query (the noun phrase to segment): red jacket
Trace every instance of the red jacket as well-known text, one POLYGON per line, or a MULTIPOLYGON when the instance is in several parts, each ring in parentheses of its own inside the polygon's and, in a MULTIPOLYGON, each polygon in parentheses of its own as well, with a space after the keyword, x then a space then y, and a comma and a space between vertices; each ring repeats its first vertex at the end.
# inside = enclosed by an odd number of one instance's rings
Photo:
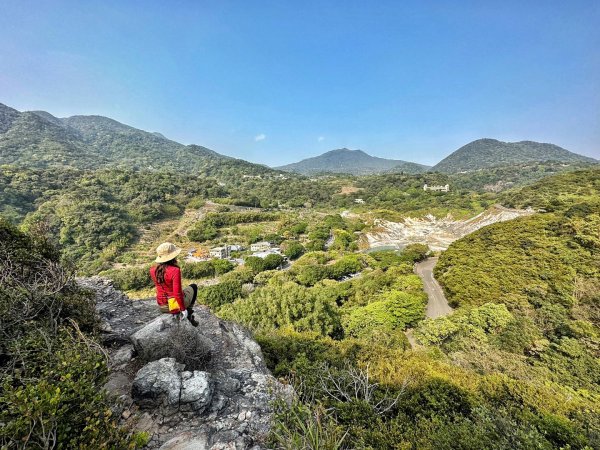
POLYGON ((170 311, 173 315, 185 310, 184 298, 181 281, 181 271, 179 267, 171 266, 167 266, 165 271, 164 284, 158 284, 156 277, 156 265, 150 268, 150 275, 155 284, 156 290, 156 298, 157 302, 160 306, 167 305, 169 298, 175 298, 179 306, 179 310, 174 311, 170 311))

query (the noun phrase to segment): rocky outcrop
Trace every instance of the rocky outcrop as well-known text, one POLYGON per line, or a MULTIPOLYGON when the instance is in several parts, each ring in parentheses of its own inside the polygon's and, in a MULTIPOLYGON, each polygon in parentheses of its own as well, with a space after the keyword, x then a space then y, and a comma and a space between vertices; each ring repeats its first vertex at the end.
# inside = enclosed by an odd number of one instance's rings
POLYGON ((113 287, 110 281, 96 277, 79 280, 80 284, 95 291, 98 312, 103 322, 104 341, 109 347, 112 372, 106 388, 121 400, 123 421, 134 428, 150 433, 151 439, 147 449, 261 449, 270 429, 273 403, 277 398, 291 399, 293 391, 276 380, 266 368, 260 348, 247 331, 237 324, 220 320, 204 306, 197 307, 195 315, 200 324, 196 329, 187 321, 180 322, 174 317, 159 312, 153 300, 132 301, 113 287))

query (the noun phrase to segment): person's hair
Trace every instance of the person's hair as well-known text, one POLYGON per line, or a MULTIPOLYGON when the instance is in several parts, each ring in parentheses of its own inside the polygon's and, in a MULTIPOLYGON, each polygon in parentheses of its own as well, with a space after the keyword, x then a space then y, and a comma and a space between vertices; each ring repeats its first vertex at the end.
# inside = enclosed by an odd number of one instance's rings
POLYGON ((165 274, 167 266, 170 266, 179 267, 177 263, 176 258, 174 258, 171 260, 163 263, 159 263, 156 268, 155 274, 157 282, 160 284, 164 284, 165 282, 165 274))

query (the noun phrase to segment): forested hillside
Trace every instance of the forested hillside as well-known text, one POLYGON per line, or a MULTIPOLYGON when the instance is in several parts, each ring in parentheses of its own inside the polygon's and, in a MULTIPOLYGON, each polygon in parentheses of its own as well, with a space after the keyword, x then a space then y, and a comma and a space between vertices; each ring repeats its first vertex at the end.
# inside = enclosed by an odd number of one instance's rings
POLYGON ((330 151, 316 157, 308 158, 298 162, 278 167, 276 169, 308 175, 323 173, 343 173, 357 175, 362 175, 392 172, 419 173, 427 171, 430 167, 420 164, 405 161, 380 158, 371 156, 360 150, 350 150, 345 148, 330 151))
POLYGON ((536 162, 553 161, 569 163, 580 162, 598 163, 592 158, 576 154, 552 144, 529 141, 513 142, 504 142, 493 139, 479 139, 463 146, 439 162, 430 170, 448 173, 455 173, 463 171, 472 171, 480 169, 526 163, 536 162))
POLYGON ((238 176, 242 173, 258 175, 274 172, 265 166, 231 158, 197 145, 184 145, 170 140, 159 134, 139 130, 102 116, 76 116, 65 118, 57 118, 44 111, 20 112, 0 103, 0 165, 7 164, 23 168, 67 168, 94 169, 110 167, 118 167, 126 169, 159 170, 169 170, 195 174, 202 173, 209 175, 231 175, 238 176))

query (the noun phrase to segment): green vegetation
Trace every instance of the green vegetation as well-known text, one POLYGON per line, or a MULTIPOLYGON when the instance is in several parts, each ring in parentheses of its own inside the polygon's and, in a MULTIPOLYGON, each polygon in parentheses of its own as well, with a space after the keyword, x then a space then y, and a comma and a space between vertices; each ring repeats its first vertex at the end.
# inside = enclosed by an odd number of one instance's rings
POLYGON ((412 273, 412 262, 407 255, 403 255, 401 265, 383 267, 378 261, 366 255, 346 254, 334 261, 335 253, 315 252, 304 254, 288 272, 264 272, 264 277, 255 277, 260 286, 245 298, 241 298, 219 309, 219 315, 240 322, 257 332, 277 333, 281 330, 292 330, 300 332, 311 332, 339 339, 354 337, 370 340, 376 336, 380 339, 404 345, 406 340, 402 332, 409 326, 416 324, 423 318, 426 301, 420 279, 412 273), (351 273, 360 275, 345 281, 336 281, 351 273), (370 324, 361 323, 360 318, 365 319, 370 324))
POLYGON ((186 234, 191 240, 201 242, 213 239, 219 235, 219 229, 226 226, 236 225, 242 223, 248 223, 270 221, 275 221, 280 218, 280 214, 257 212, 241 212, 237 213, 229 212, 223 212, 219 213, 209 213, 200 221, 195 224, 186 234))
MULTIPOLYGON (((595 448, 600 446, 600 423, 597 409, 600 399, 600 362, 597 354, 600 343, 600 261, 597 171, 563 174, 545 181, 549 189, 526 188, 513 195, 519 202, 530 201, 532 206, 544 205, 555 196, 554 211, 488 226, 452 244, 439 260, 436 272, 456 310, 451 316, 421 321, 417 308, 406 311, 402 307, 418 301, 420 280, 406 279, 394 288, 399 271, 410 275, 410 265, 403 266, 403 255, 386 252, 370 254, 369 269, 358 279, 332 285, 317 283, 311 288, 334 299, 339 308, 344 339, 318 332, 300 332, 297 328, 269 331, 263 325, 258 336, 268 364, 277 376, 289 376, 300 394, 300 404, 279 408, 273 442, 299 442, 306 433, 327 443, 327 448, 457 448, 470 449, 543 448, 595 448), (401 341, 394 341, 394 325, 409 323, 416 323, 414 337, 422 348, 406 353, 401 341), (369 289, 375 286, 380 290, 377 294, 369 289)), ((309 254, 300 258, 322 266, 332 261, 330 254, 309 254)))
POLYGON ((245 265, 249 268, 256 274, 264 271, 277 269, 283 264, 284 260, 283 256, 276 254, 269 254, 264 258, 253 256, 247 257, 245 261, 245 265))
POLYGON ((591 168, 590 169, 560 174, 537 182, 518 190, 504 193, 501 201, 508 206, 525 208, 530 207, 547 211, 567 211, 572 208, 568 215, 576 214, 585 215, 598 211, 600 207, 600 202, 598 194, 600 190, 600 168, 591 168))
MULTIPOLYGON (((185 279, 207 279, 200 288, 198 301, 211 307, 220 316, 240 322, 254 332, 272 373, 293 383, 299 396, 293 406, 279 405, 270 445, 280 448, 451 449, 587 449, 600 448, 600 364, 597 351, 600 347, 600 170, 571 171, 587 162, 573 159, 566 165, 538 160, 568 157, 562 149, 525 143, 526 160, 514 158, 514 153, 478 151, 488 168, 469 173, 445 174, 440 173, 326 176, 312 180, 225 157, 197 146, 184 146, 103 118, 57 119, 43 113, 19 113, 0 106, 2 163, 16 164, 0 166, 0 213, 27 233, 0 222, 0 447, 52 447, 55 435, 64 448, 130 448, 146 443, 148 435, 130 436, 118 427, 112 406, 102 392, 108 369, 95 339, 96 326, 91 298, 74 285, 69 263, 77 261, 79 273, 105 273, 122 289, 143 291, 153 286, 147 274, 154 244, 167 236, 179 245, 207 242, 204 246, 265 240, 278 244, 291 263, 282 269, 283 257, 252 258, 246 250, 235 255, 247 260, 242 267, 221 259, 181 265, 185 279), (376 217, 435 215, 471 216, 498 202, 511 207, 531 207, 545 212, 484 228, 453 243, 441 256, 435 272, 455 310, 451 316, 425 320, 426 299, 420 278, 413 273, 413 265, 430 253, 426 245, 409 245, 401 252, 358 253, 360 231, 376 217), (449 193, 423 191, 424 184, 451 184, 449 193), (517 190, 515 186, 564 170, 568 171, 517 190)), ((459 151, 453 157, 465 156, 448 171, 475 163, 459 151)), ((502 143, 479 143, 489 150, 502 143)))
POLYGON ((40 232, 27 235, 2 221, 0 225, 0 269, 2 276, 0 287, 0 355, 0 446, 4 448, 52 448, 58 446, 66 448, 134 448, 137 437, 130 437, 118 427, 118 420, 106 395, 102 389, 108 374, 105 356, 94 336, 96 326, 94 305, 88 293, 82 291, 73 283, 70 271, 58 263, 58 254, 40 232))
POLYGON ((342 173, 358 175, 364 175, 376 173, 395 172, 414 173, 418 173, 426 171, 430 167, 419 164, 399 160, 395 160, 373 157, 360 150, 350 150, 345 148, 330 151, 316 157, 309 158, 302 161, 284 166, 278 167, 278 169, 299 173, 305 175, 311 175, 328 172, 333 173, 342 173))
POLYGON ((598 162, 591 158, 576 154, 552 144, 524 141, 512 143, 499 141, 494 139, 479 139, 460 148, 445 158, 432 168, 433 171, 452 173, 463 171, 471 171, 498 166, 506 166, 523 163, 551 161, 557 161, 566 163, 575 162, 598 162))

